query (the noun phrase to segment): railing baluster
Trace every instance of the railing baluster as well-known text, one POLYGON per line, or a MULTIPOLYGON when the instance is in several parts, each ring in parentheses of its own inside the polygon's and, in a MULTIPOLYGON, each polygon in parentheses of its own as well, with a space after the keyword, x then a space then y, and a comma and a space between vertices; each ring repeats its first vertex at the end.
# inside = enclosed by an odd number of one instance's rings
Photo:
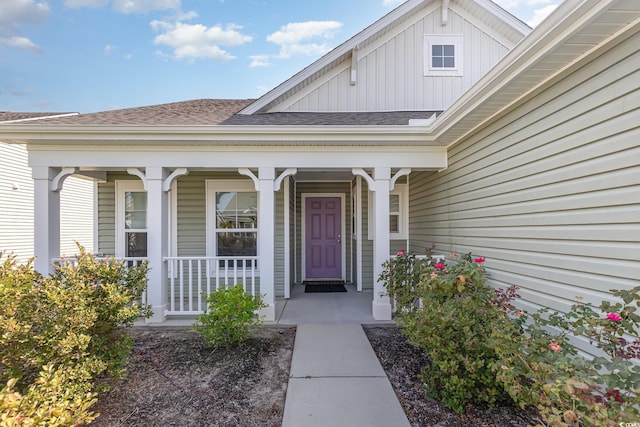
POLYGON ((201 260, 197 260, 198 280, 198 293, 197 297, 198 307, 198 311, 202 311, 202 264, 201 260))
POLYGON ((188 292, 188 296, 189 300, 188 303, 189 311, 193 311, 193 260, 190 259, 188 262, 189 277, 188 284, 189 287, 188 292))

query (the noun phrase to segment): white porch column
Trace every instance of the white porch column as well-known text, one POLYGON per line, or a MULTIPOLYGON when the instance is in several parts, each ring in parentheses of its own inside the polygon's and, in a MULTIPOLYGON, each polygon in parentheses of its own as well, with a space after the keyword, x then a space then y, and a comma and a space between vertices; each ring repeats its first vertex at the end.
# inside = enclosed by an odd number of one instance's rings
POLYGON ((46 275, 54 271, 52 259, 59 256, 60 248, 60 191, 52 191, 51 184, 58 174, 59 170, 54 168, 46 167, 32 167, 32 177, 34 181, 34 254, 36 258, 34 264, 35 270, 44 275, 46 275))
POLYGON ((163 167, 146 167, 147 214, 147 254, 149 265, 147 296, 147 303, 151 305, 153 316, 145 321, 149 323, 163 322, 166 318, 165 313, 168 307, 168 282, 167 265, 164 259, 168 254, 168 194, 163 188, 163 183, 168 174, 163 167))
POLYGON ((384 263, 389 260, 390 245, 389 222, 389 199, 391 172, 390 168, 386 167, 376 167, 373 172, 373 178, 375 182, 375 190, 373 193, 375 227, 374 250, 374 296, 372 306, 372 313, 375 320, 391 320, 392 316, 392 312, 390 300, 382 283, 378 282, 378 278, 382 272, 384 263))
POLYGON ((275 262, 275 195, 274 190, 275 172, 275 168, 271 167, 260 167, 258 171, 258 178, 257 189, 259 193, 258 249, 260 276, 260 293, 262 294, 263 302, 268 306, 261 310, 260 314, 265 321, 275 321, 275 270, 274 266, 275 262))

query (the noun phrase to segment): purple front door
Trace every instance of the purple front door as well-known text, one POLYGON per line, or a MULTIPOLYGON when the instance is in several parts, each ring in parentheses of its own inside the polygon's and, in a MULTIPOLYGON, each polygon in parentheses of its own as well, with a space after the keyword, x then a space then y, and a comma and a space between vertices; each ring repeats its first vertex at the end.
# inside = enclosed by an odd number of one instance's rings
POLYGON ((342 279, 342 251, 341 235, 342 229, 341 220, 342 214, 340 197, 307 197, 305 204, 305 253, 306 279, 342 279))

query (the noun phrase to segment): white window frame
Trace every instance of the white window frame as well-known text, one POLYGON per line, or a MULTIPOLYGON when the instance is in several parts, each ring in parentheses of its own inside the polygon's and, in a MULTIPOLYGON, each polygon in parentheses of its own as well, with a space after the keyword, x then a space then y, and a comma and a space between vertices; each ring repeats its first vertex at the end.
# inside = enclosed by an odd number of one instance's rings
MULTIPOLYGON (((217 245, 216 232, 217 232, 215 216, 216 208, 216 192, 254 192, 257 194, 258 224, 260 223, 260 216, 259 195, 255 188, 255 184, 250 180, 219 180, 211 179, 205 181, 206 193, 206 257, 217 257, 217 245)), ((259 228, 256 228, 256 256, 260 257, 259 248, 259 228)), ((251 229, 243 229, 243 231, 247 231, 251 229)), ((259 268, 256 272, 258 274, 259 268)))
MULTIPOLYGON (((128 231, 125 227, 125 201, 124 197, 126 192, 145 192, 144 186, 141 180, 118 180, 115 182, 116 198, 116 225, 115 248, 115 256, 118 258, 122 258, 126 257, 126 243, 125 233, 128 231)), ((147 239, 148 237, 148 224, 144 232, 147 233, 147 239)), ((147 217, 148 215, 148 205, 147 207, 147 217)))
MULTIPOLYGON (((115 180, 116 206, 116 225, 115 248, 115 256, 119 258, 125 257, 126 251, 126 246, 124 216, 125 207, 124 198, 124 193, 130 191, 145 192, 143 182, 139 180, 115 180)), ((171 191, 169 192, 168 215, 169 228, 168 239, 169 256, 176 256, 177 252, 177 180, 172 183, 171 191)))
MULTIPOLYGON (((393 190, 389 192, 389 196, 396 195, 399 197, 399 215, 398 228, 400 230, 396 233, 390 233, 390 240, 404 240, 408 239, 409 210, 408 199, 408 184, 396 184, 393 190)), ((368 202, 368 240, 375 240, 375 221, 374 214, 375 210, 373 204, 373 198, 371 193, 369 193, 368 202)))
POLYGON ((424 35, 424 76, 463 76, 463 35, 424 35), (432 67, 432 45, 453 45, 455 50, 455 67, 432 67))

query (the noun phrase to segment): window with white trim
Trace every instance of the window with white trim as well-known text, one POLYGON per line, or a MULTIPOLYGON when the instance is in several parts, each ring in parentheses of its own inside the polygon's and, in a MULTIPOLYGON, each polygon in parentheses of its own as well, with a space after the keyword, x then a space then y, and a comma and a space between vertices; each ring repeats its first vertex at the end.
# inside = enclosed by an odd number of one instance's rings
POLYGON ((258 212, 258 196, 252 181, 244 180, 207 180, 207 256, 226 257, 240 257, 257 256, 258 212))
MULTIPOLYGON (((396 184, 394 190, 390 191, 389 196, 389 231, 391 240, 402 240, 407 239, 408 235, 408 184, 396 184)), ((368 239, 372 241, 375 237, 375 209, 373 205, 373 197, 370 192, 368 199, 368 239)))
POLYGON ((462 57, 462 35, 425 35, 424 76, 463 76, 462 57))
POLYGON ((137 180, 122 180, 116 182, 116 257, 138 257, 143 258, 147 256, 147 194, 141 181, 137 180))

